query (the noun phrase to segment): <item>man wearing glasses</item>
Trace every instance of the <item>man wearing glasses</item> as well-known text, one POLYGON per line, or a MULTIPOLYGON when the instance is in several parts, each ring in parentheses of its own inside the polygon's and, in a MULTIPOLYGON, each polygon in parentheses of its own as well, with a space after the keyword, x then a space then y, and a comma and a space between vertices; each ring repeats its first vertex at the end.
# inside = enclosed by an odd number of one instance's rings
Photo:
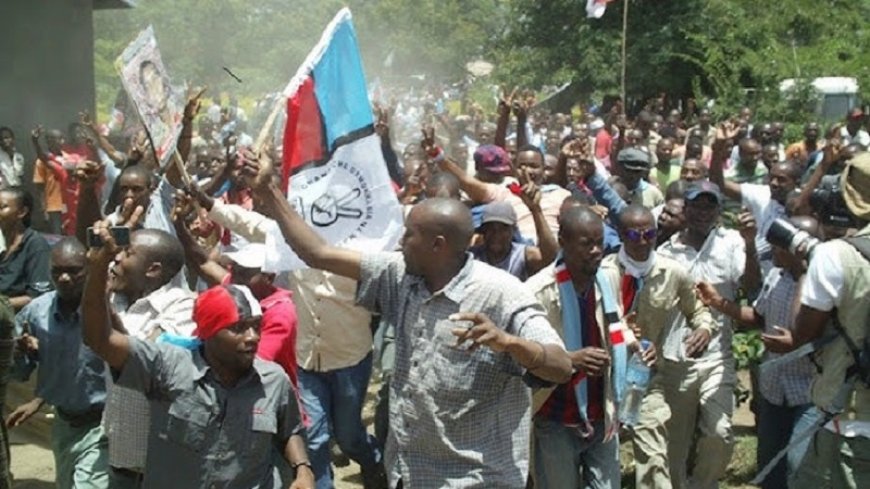
MULTIPOLYGON (((717 328, 708 309, 695 297, 693 280, 684 266, 672 259, 656 253, 657 233, 655 220, 650 210, 637 203, 624 208, 619 215, 618 224, 622 246, 619 252, 604 259, 601 268, 619 277, 619 296, 628 321, 636 336, 651 340, 658 351, 664 351, 664 342, 673 312, 678 310, 685 318, 692 331, 684 340, 686 357, 695 357, 702 354, 717 328)), ((680 370, 671 367, 679 360, 672 353, 660 362, 642 403, 638 422, 633 429, 637 487, 671 488, 668 460, 666 422, 671 418, 671 411, 666 401, 664 386, 669 383, 678 385, 681 379, 672 377, 680 370)))

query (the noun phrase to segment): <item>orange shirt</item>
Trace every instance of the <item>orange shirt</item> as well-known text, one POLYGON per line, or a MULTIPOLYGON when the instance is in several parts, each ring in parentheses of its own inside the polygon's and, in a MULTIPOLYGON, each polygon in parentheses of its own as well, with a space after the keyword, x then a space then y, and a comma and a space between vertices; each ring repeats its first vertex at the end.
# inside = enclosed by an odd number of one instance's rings
POLYGON ((33 178, 33 183, 40 184, 44 184, 44 207, 46 212, 63 212, 65 208, 63 200, 63 193, 61 181, 55 173, 41 160, 37 159, 35 166, 33 178))

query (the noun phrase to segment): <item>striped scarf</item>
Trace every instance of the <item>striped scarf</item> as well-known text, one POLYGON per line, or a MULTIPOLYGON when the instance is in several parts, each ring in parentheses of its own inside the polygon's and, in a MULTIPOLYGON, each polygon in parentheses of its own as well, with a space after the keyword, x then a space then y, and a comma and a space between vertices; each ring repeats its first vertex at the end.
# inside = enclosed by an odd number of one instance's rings
MULTIPOLYGON (((628 354, 623 332, 623 325, 618 313, 616 299, 613 292, 615 287, 599 268, 595 278, 602 300, 611 344, 612 376, 617 406, 622 402, 624 391, 627 367, 628 354)), ((560 294, 561 310, 565 345, 568 351, 575 351, 584 348, 582 339, 583 319, 580 314, 578 299, 571 277, 560 251, 555 263, 556 280, 560 294)), ((581 378, 574 388, 580 417, 584 422, 587 436, 592 435, 592 427, 587 418, 588 390, 586 375, 581 373, 581 378)))

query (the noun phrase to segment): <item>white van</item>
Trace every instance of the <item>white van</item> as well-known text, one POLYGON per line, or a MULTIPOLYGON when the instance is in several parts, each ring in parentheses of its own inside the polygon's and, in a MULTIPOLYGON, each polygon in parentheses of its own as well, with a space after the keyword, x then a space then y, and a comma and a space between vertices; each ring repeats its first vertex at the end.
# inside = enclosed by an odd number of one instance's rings
MULTIPOLYGON (((858 83, 856 78, 846 77, 822 77, 813 79, 812 84, 819 96, 815 111, 816 115, 822 120, 827 121, 842 120, 850 110, 859 106, 858 93, 858 83)), ((795 79, 785 79, 780 84, 780 93, 787 93, 795 87, 796 83, 795 79)))

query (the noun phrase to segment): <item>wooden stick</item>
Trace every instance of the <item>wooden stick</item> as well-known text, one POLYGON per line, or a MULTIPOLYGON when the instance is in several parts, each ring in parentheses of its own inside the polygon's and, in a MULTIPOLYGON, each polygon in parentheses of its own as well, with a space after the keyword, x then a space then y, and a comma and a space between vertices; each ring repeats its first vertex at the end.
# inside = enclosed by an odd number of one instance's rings
POLYGON ((270 133, 280 111, 286 105, 286 98, 283 93, 280 93, 273 109, 262 127, 253 147, 254 154, 258 153, 263 147, 270 133))

